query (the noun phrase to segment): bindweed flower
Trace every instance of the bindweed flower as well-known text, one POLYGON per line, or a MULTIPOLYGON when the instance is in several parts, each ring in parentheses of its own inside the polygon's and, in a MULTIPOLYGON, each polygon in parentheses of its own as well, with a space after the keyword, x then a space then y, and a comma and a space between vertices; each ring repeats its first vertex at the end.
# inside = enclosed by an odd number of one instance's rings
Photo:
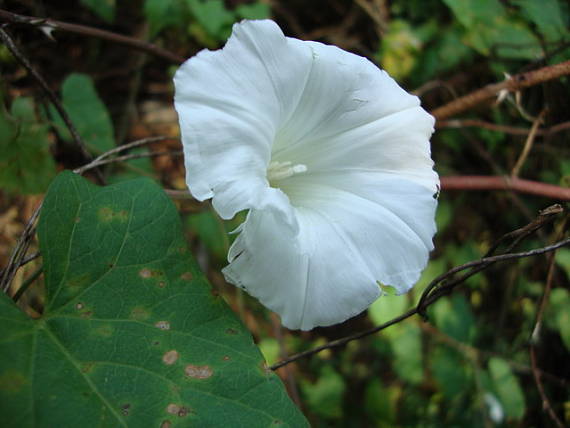
POLYGON ((439 183, 430 155, 429 138, 433 131, 434 119, 420 107, 418 98, 405 92, 389 76, 366 59, 335 47, 286 37, 272 20, 242 22, 234 25, 232 35, 223 49, 216 51, 203 50, 180 67, 175 76, 175 104, 179 117, 184 148, 187 184, 193 196, 200 201, 212 198, 213 207, 223 219, 230 219, 241 210, 249 210, 245 221, 238 229, 239 235, 228 252, 229 265, 222 271, 228 281, 242 288, 280 315, 286 328, 306 330, 341 322, 363 311, 382 294, 380 284, 392 285, 400 295, 413 286, 427 262, 435 229, 434 214, 437 203, 434 197, 439 183))

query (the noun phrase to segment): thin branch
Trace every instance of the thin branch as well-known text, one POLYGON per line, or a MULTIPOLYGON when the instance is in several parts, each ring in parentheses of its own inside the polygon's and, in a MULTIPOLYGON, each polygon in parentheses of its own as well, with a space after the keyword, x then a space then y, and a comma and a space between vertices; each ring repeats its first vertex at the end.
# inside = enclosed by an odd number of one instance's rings
MULTIPOLYGON (((163 156, 167 155, 170 156, 179 156, 183 155, 183 151, 163 151, 159 152, 138 153, 125 155, 110 159, 104 159, 90 165, 91 166, 82 167, 82 172, 104 165, 114 163, 130 160, 142 158, 149 158, 163 156)), ((78 170, 74 170, 74 172, 78 173, 78 170)))
MULTIPOLYGON (((352 341, 374 334, 400 322, 414 315, 419 314, 419 307, 417 306, 383 324, 367 330, 335 340, 309 350, 299 353, 270 366, 270 370, 276 370, 286 365, 305 357, 311 356, 324 350, 342 346, 352 341)), ((525 252, 505 254, 473 261, 457 268, 451 269, 452 274, 472 267, 489 266, 489 261, 493 262, 524 258, 546 253, 570 244, 570 237, 552 245, 525 252)), ((423 308, 426 308, 445 295, 452 291, 446 288, 444 292, 431 295, 423 302, 423 308)))
POLYGON ((51 89, 40 74, 31 64, 29 60, 23 55, 7 32, 0 25, 0 38, 13 55, 18 61, 34 78, 36 80, 58 112, 66 125, 74 141, 81 151, 84 157, 88 160, 92 159, 92 158, 85 144, 74 125, 57 96, 51 89))
POLYGON ((190 193, 188 190, 167 189, 166 189, 163 189, 168 196, 172 199, 182 199, 180 200, 189 199, 194 199, 194 198, 190 193))
MULTIPOLYGON (((86 171, 95 167, 103 164, 101 161, 107 158, 112 155, 134 148, 153 143, 168 140, 172 138, 162 136, 158 136, 156 137, 150 137, 134 141, 133 142, 116 147, 102 154, 89 163, 78 168, 74 170, 75 173, 82 174, 86 171)), ((116 158, 114 161, 126 160, 123 158, 116 158)))
MULTIPOLYGON (((529 352, 533 376, 540 396, 542 400, 543 408, 553 421, 559 428, 564 428, 564 425, 558 417, 555 412, 543 386, 541 378, 541 374, 538 366, 536 354, 536 346, 539 338, 542 325, 542 321, 546 307, 548 303, 551 290, 554 278, 554 273, 556 268, 555 261, 555 254, 551 253, 548 262, 549 267, 544 291, 536 317, 535 325, 531 335, 529 352)), ((564 229, 562 226, 560 235, 564 229)))
POLYGON ((534 121, 530 131, 527 137, 521 153, 511 172, 511 177, 518 177, 519 173, 525 162, 527 158, 534 143, 537 132, 540 125, 542 124, 544 116, 547 110, 548 109, 543 109, 539 115, 534 121))
POLYGON ((164 59, 175 64, 181 64, 186 59, 174 53, 147 42, 120 34, 87 26, 63 22, 51 19, 21 15, 0 9, 0 19, 11 23, 28 25, 49 30, 59 30, 93 37, 106 40, 145 52, 164 59))
POLYGON ((561 63, 545 67, 529 72, 517 74, 501 82, 488 85, 484 87, 452 101, 431 111, 431 114, 438 120, 442 120, 453 116, 470 109, 477 105, 495 97, 500 92, 505 90, 510 92, 514 92, 524 88, 532 86, 570 74, 570 60, 561 63))
POLYGON ((36 228, 35 223, 39 215, 42 204, 41 202, 36 208, 27 223, 22 234, 19 239, 12 253, 9 261, 0 278, 0 287, 4 292, 8 292, 11 283, 25 256, 33 237, 36 228))
POLYGON ((441 188, 446 191, 455 190, 507 190, 541 196, 564 201, 570 200, 570 188, 562 187, 550 184, 512 177, 504 176, 449 176, 445 177, 441 177, 441 188))
MULTIPOLYGON (((444 120, 436 122, 436 128, 440 129, 445 128, 449 128, 454 129, 472 127, 480 128, 502 133, 516 135, 528 135, 530 131, 530 128, 518 127, 496 124, 476 119, 456 119, 452 120, 444 120)), ((536 136, 548 136, 570 129, 570 120, 544 129, 540 129, 536 131, 536 136)))

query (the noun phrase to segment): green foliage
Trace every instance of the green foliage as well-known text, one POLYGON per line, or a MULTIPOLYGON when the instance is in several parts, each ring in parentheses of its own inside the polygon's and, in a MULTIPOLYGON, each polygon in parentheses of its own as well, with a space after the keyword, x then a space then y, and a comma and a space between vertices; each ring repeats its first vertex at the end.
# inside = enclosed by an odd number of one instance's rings
POLYGON ((47 297, 44 312, 39 319, 29 319, 2 293, 0 297, 0 321, 3 334, 0 343, 0 411, 5 426, 31 427, 66 426, 103 427, 130 426, 240 426, 265 427, 275 424, 298 427, 306 425, 302 416, 289 400, 279 379, 264 367, 263 360, 250 335, 220 297, 215 297, 187 251, 176 209, 159 187, 149 180, 140 179, 100 188, 68 171, 58 177, 50 187, 42 209, 38 231, 45 272, 47 297))
POLYGON ((435 323, 441 331, 458 341, 465 343, 472 343, 475 329, 474 320, 469 304, 461 294, 456 294, 450 297, 444 297, 430 307, 429 313, 433 315, 435 323))
POLYGON ((523 14, 527 19, 535 24, 540 32, 544 36, 547 41, 557 41, 566 38, 570 35, 569 31, 563 19, 564 16, 563 11, 558 0, 543 0, 539 1, 533 0, 515 0, 514 3, 520 7, 523 14))
MULTIPOLYGON (((111 149, 115 146, 113 125, 106 107, 98 96, 92 80, 88 75, 73 73, 68 76, 62 86, 62 103, 72 122, 90 150, 94 153, 102 153, 111 149)), ((63 121, 53 106, 50 106, 50 111, 60 134, 65 141, 72 141, 71 136, 63 121)))
POLYGON ((271 13, 269 5, 265 3, 257 2, 247 4, 241 4, 237 6, 235 10, 236 14, 239 18, 246 19, 265 19, 270 17, 271 13))
POLYGON ((417 64, 418 54, 422 46, 422 41, 417 34, 406 21, 396 20, 391 22, 389 32, 383 37, 379 56, 379 60, 383 68, 398 81, 408 76, 417 64))
POLYGON ((229 37, 233 23, 240 19, 262 19, 270 17, 270 9, 267 4, 259 2, 238 5, 234 10, 228 9, 223 0, 146 0, 144 6, 145 15, 150 23, 151 35, 155 36, 162 30, 169 27, 181 27, 186 25, 189 33, 201 43, 209 47, 214 47, 229 37))
POLYGON ((528 59, 535 59, 541 55, 541 50, 539 42, 525 23, 518 20, 510 15, 506 8, 497 0, 444 0, 445 4, 452 10, 455 16, 465 29, 464 40, 467 44, 482 54, 487 56, 491 55, 505 58, 528 59))
POLYGON ((33 99, 26 97, 21 97, 14 100, 9 114, 4 105, 0 106, 0 167, 0 188, 12 192, 27 194, 41 193, 45 191, 50 181, 55 175, 56 171, 54 162, 49 150, 48 126, 38 120, 35 110, 33 99))
POLYGON ((308 381, 301 381, 301 387, 306 399, 307 404, 313 412, 321 418, 327 419, 338 418, 342 416, 342 400, 345 388, 344 380, 331 366, 324 366, 316 382, 312 383, 308 381))
POLYGON ((396 372, 400 378, 411 384, 418 384, 422 382, 424 374, 423 367, 423 358, 421 332, 419 326, 414 322, 409 321, 397 325, 386 331, 389 340, 393 351, 393 365, 396 372))
POLYGON ((549 302, 547 316, 548 325, 555 330, 559 332, 561 338, 568 351, 570 351, 570 293, 568 290, 561 288, 556 288, 551 291, 549 298, 549 302))
POLYGON ((445 347, 438 346, 429 355, 429 363, 432 374, 439 388, 442 392, 446 399, 451 401, 455 400, 462 394, 467 394, 470 392, 468 386, 472 383, 465 365, 465 359, 455 350, 445 347))
POLYGON ((225 8, 224 2, 221 0, 210 0, 206 1, 200 0, 186 0, 190 10, 197 23, 205 30, 207 34, 217 40, 224 40, 228 38, 231 32, 231 26, 236 19, 234 14, 225 8))
POLYGON ((501 403, 506 417, 518 420, 523 418, 526 408, 524 395, 518 379, 514 375, 508 363, 502 359, 498 358, 491 358, 489 361, 489 371, 497 397, 501 403))
POLYGON ((229 240, 227 232, 223 222, 212 209, 198 213, 189 215, 186 220, 188 228, 195 234, 206 247, 211 254, 215 256, 217 260, 222 261, 226 260, 229 247, 229 240))
POLYGON ((369 416, 377 423, 380 428, 386 428, 394 426, 396 412, 397 402, 400 391, 398 387, 392 387, 386 388, 378 378, 374 378, 367 386, 365 394, 365 408, 369 416))
POLYGON ((115 6, 116 8, 115 0, 80 0, 82 4, 90 9, 101 18, 106 22, 110 23, 114 20, 115 14, 115 6))

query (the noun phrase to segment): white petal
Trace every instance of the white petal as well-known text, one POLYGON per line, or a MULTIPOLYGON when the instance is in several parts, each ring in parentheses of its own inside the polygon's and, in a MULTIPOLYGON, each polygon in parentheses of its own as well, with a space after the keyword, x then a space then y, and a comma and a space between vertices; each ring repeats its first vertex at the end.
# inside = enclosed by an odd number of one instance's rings
POLYGON ((435 193, 439 184, 438 176, 433 170, 433 162, 430 155, 429 138, 433 130, 433 118, 420 107, 413 107, 390 115, 326 138, 304 142, 289 150, 284 154, 291 162, 296 163, 302 159, 308 170, 308 174, 314 174, 342 172, 347 173, 361 171, 386 173, 421 184, 435 193))
POLYGON ((375 169, 387 172, 409 173, 414 180, 435 190, 437 176, 431 171, 433 164, 430 157, 429 138, 433 131, 434 118, 419 106, 419 99, 407 93, 386 73, 380 70, 366 59, 331 46, 310 42, 315 59, 301 99, 292 117, 280 127, 273 150, 273 160, 306 164, 309 171, 324 171, 342 168, 375 169))
POLYGON ((220 215, 225 218, 231 218, 237 211, 255 207, 259 208, 258 203, 272 201, 272 196, 259 198, 259 194, 268 191, 266 172, 271 156, 271 149, 279 123, 293 111, 302 92, 312 59, 312 51, 307 44, 289 42, 275 23, 271 21, 246 21, 233 27, 233 33, 223 50, 213 51, 204 50, 181 66, 175 76, 175 106, 179 115, 187 175, 187 183, 193 196, 200 200, 214 197, 214 205, 221 208, 220 215), (244 186, 251 186, 243 194, 244 186))
MULTIPOLYGON (((381 177, 358 176, 348 179, 362 183, 362 191, 359 195, 304 178, 289 181, 286 190, 295 204, 300 231, 297 236, 280 232, 283 228, 275 217, 263 211, 252 211, 240 235, 230 251, 230 265, 223 270, 229 282, 243 287, 265 305, 281 315, 283 324, 289 328, 307 330, 315 327, 339 323, 365 310, 381 293, 376 281, 394 286, 400 293, 407 291, 417 280, 427 261, 435 226, 433 219, 436 202, 428 189, 415 183, 388 175, 381 177), (371 193, 370 183, 375 183, 377 189, 371 193)), ((322 177, 323 181, 335 183, 336 177, 322 177)))

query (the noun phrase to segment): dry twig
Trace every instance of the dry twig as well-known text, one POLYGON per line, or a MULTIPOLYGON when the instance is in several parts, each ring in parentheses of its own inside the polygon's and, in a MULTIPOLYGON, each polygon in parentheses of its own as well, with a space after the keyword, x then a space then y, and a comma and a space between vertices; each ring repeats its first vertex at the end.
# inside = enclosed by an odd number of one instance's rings
POLYGON ((540 182, 506 176, 449 176, 440 178, 442 190, 505 190, 536 195, 551 198, 557 200, 566 201, 570 200, 570 188, 567 188, 540 182))
POLYGON ((160 57, 172 63, 177 64, 184 62, 185 58, 152 44, 141 40, 116 33, 87 26, 63 22, 51 19, 21 15, 0 9, 0 19, 15 24, 23 24, 49 30, 59 30, 93 37, 111 41, 118 44, 146 52, 158 57, 160 57))
POLYGON ((506 90, 510 92, 514 92, 524 88, 529 87, 570 74, 570 60, 561 63, 545 67, 529 72, 517 74, 509 78, 502 82, 491 84, 452 101, 431 111, 431 114, 438 120, 446 119, 465 111, 483 102, 493 98, 501 91, 506 90))

